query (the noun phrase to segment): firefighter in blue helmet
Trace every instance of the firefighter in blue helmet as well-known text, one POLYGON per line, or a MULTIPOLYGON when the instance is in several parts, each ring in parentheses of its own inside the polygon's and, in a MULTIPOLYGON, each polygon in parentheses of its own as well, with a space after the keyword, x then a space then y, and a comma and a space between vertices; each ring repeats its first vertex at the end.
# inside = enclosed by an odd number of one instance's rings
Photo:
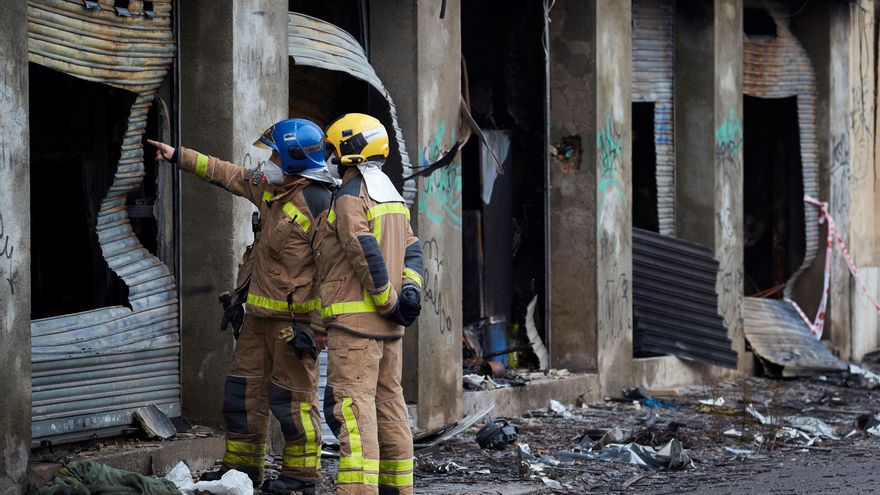
POLYGON ((315 124, 305 119, 289 119, 277 123, 265 131, 255 145, 273 150, 269 161, 254 169, 248 169, 184 148, 175 149, 165 144, 149 141, 157 148, 156 159, 179 163, 182 169, 250 201, 259 209, 260 227, 241 267, 234 299, 228 302, 225 320, 240 327, 230 370, 226 380, 223 410, 227 433, 223 469, 205 474, 204 479, 219 479, 226 470, 236 469, 247 473, 257 485, 263 481, 264 457, 267 451, 268 410, 278 418, 285 440, 282 472, 278 479, 266 480, 261 489, 269 493, 313 492, 320 473, 321 432, 317 393, 319 376, 318 353, 326 344, 326 334, 321 322, 315 275, 315 263, 309 243, 316 226, 328 213, 334 181, 325 164, 324 132, 315 124), (243 303, 243 322, 239 315, 243 303))

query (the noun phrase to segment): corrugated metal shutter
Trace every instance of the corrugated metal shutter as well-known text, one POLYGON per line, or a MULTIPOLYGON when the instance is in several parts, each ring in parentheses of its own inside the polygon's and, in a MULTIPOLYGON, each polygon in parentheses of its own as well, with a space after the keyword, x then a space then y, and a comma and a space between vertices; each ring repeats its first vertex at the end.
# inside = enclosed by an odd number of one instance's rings
POLYGON ((633 346, 636 353, 669 354, 700 362, 736 369, 737 357, 717 309, 716 279, 719 265, 709 249, 697 244, 639 229, 633 229, 633 297, 634 331, 633 346))
MULTIPOLYGON (((789 18, 774 12, 769 12, 776 25, 777 34, 775 39, 754 39, 744 36, 743 45, 743 90, 746 95, 764 98, 785 98, 795 96, 797 101, 799 134, 804 194, 819 198, 818 141, 816 123, 816 77, 809 55, 791 31, 789 18)), ((791 297, 795 282, 802 272, 813 263, 819 242, 818 214, 816 208, 805 208, 805 253, 803 263, 787 282, 784 291, 786 297, 791 297)))
POLYGON ((81 2, 58 0, 34 0, 28 2, 29 61, 87 80, 129 90, 137 95, 130 114, 116 174, 98 213, 97 234, 104 258, 110 268, 128 285, 130 308, 115 307, 32 321, 32 432, 34 444, 46 439, 70 439, 131 424, 133 408, 153 403, 172 417, 180 414, 178 301, 175 279, 168 267, 143 247, 132 230, 126 207, 127 195, 142 183, 144 175, 142 142, 148 111, 176 53, 171 27, 171 0, 154 0, 155 19, 138 12, 127 18, 117 15, 111 2, 101 1, 99 10, 86 9, 81 2))
POLYGON ((751 347, 766 365, 766 369, 770 374, 790 377, 832 371, 846 371, 847 365, 832 354, 819 340, 814 337, 792 304, 786 301, 745 297, 744 302, 745 333, 751 347))
POLYGON ((670 236, 675 234, 675 214, 674 210, 675 194, 675 165, 673 135, 674 115, 673 103, 674 59, 674 31, 673 24, 674 6, 672 0, 634 0, 632 4, 633 14, 632 49, 632 102, 654 102, 654 133, 656 160, 657 204, 659 233, 670 236))
MULTIPOLYGON (((392 153, 397 152, 402 165, 403 176, 410 176, 413 172, 412 167, 398 121, 396 107, 391 96, 377 76, 360 44, 348 33, 333 24, 305 15, 291 12, 289 16, 288 34, 289 54, 297 65, 307 66, 346 73, 369 84, 386 100, 388 112, 393 129, 392 142, 392 153)), ((404 182, 403 196, 410 206, 415 198, 416 188, 414 179, 404 182)))

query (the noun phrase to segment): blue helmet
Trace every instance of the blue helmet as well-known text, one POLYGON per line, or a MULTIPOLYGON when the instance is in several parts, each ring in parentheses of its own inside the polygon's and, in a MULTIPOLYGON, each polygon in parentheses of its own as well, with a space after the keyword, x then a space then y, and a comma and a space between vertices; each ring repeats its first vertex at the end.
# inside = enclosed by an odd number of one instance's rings
POLYGON ((306 119, 294 118, 281 121, 268 128, 254 145, 260 147, 277 151, 281 162, 280 168, 285 175, 296 175, 308 170, 319 169, 325 167, 325 148, 324 133, 318 125, 306 119))

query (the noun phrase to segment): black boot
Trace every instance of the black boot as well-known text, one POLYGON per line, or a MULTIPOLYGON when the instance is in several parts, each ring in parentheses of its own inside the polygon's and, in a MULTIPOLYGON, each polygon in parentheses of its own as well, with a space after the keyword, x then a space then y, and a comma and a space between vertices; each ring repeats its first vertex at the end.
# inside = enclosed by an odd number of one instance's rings
POLYGON ((262 485, 261 489, 264 493, 272 495, 290 495, 296 492, 306 495, 310 495, 315 494, 315 490, 316 486, 314 482, 306 482, 284 475, 280 475, 279 478, 266 480, 262 485))
MULTIPOLYGON (((261 469, 257 468, 251 468, 241 467, 235 469, 246 474, 251 480, 255 488, 259 486, 263 480, 263 474, 261 469)), ((200 481, 215 481, 220 480, 225 473, 229 471, 229 468, 225 467, 221 467, 220 469, 213 471, 208 471, 202 474, 199 478, 200 481)))

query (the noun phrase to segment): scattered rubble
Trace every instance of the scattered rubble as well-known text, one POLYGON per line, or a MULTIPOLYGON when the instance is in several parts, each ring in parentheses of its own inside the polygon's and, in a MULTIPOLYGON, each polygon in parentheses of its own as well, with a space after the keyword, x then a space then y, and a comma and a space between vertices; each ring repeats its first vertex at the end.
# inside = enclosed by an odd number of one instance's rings
POLYGON ((499 418, 487 422, 479 431, 476 436, 475 441, 479 444, 480 448, 487 449, 503 450, 510 444, 517 440, 518 432, 517 428, 513 426, 504 418, 499 418))
POLYGON ((133 413, 134 420, 139 424, 144 431, 147 438, 154 438, 169 439, 176 435, 177 431, 172 421, 155 405, 153 404, 136 409, 133 413))

